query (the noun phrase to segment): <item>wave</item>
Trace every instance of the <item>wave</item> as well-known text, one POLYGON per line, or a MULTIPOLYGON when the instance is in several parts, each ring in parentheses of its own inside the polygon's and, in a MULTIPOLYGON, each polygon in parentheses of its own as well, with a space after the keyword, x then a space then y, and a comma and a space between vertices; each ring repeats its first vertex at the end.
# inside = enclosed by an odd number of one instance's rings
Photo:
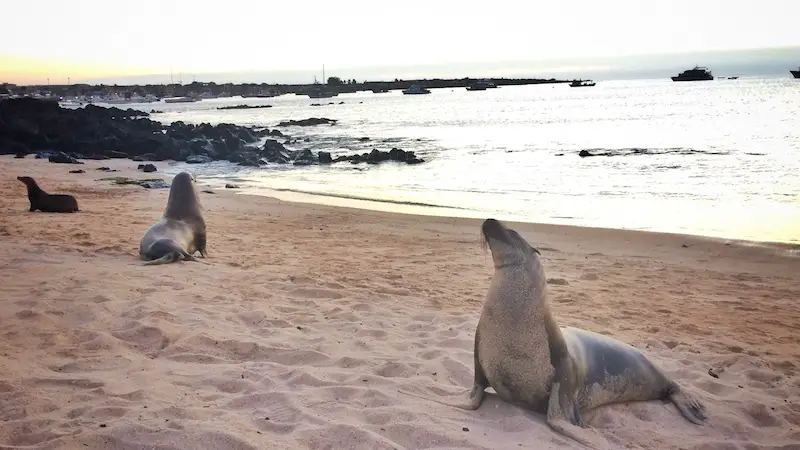
POLYGON ((670 154, 681 155, 730 155, 731 151, 724 151, 702 150, 678 147, 679 148, 642 148, 635 147, 631 148, 608 149, 604 148, 590 148, 580 150, 579 155, 584 157, 589 156, 624 156, 647 155, 666 155, 670 154))
POLYGON ((350 194, 341 194, 298 189, 286 188, 267 188, 271 190, 281 192, 287 192, 326 197, 339 198, 351 200, 369 201, 373 202, 403 205, 410 206, 417 206, 437 208, 442 208, 460 210, 468 210, 465 208, 452 206, 421 202, 399 200, 385 199, 354 195, 350 194))

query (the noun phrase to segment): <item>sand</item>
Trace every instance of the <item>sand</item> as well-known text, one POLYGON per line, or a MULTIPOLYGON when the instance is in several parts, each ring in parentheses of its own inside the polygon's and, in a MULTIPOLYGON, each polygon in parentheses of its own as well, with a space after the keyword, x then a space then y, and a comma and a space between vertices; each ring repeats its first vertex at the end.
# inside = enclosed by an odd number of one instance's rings
MULTIPOLYGON (((42 160, 0 158, 0 279, 2 290, 0 354, 0 444, 1 448, 188 449, 517 449, 578 448, 575 442, 551 432, 539 415, 508 405, 491 395, 480 409, 469 413, 397 391, 434 392, 449 400, 471 387, 473 336, 492 270, 490 255, 480 247, 479 220, 416 216, 286 202, 219 189, 201 195, 209 231, 209 265, 189 262, 143 268, 137 258, 139 240, 147 227, 161 216, 169 190, 114 185, 100 178, 119 175, 143 178, 164 175, 135 172, 137 163, 128 160, 88 161, 82 166, 52 164, 42 160), (15 176, 32 175, 47 192, 75 194, 83 211, 75 214, 29 213, 25 187, 15 176), (95 171, 101 164, 121 169, 113 175, 95 171), (78 167, 87 173, 68 174, 78 167)), ((548 277, 550 301, 559 322, 607 334, 638 347, 706 403, 711 420, 703 428, 688 423, 670 403, 654 402, 609 406, 587 414, 588 430, 609 448, 708 449, 800 448, 800 259, 782 248, 664 234, 531 224, 510 224, 541 250, 548 277)))

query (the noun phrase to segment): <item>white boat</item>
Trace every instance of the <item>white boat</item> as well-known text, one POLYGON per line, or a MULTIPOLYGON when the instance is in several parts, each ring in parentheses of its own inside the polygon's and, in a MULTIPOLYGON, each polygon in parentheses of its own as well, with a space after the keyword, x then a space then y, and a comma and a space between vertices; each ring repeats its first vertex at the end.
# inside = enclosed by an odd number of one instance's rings
POLYGON ((403 92, 401 93, 410 95, 417 94, 430 94, 431 92, 429 89, 422 87, 418 85, 412 85, 408 88, 401 91, 403 92))
POLYGON ((165 98, 164 101, 166 103, 186 103, 197 102, 201 100, 201 99, 194 97, 173 97, 171 98, 165 98))
POLYGON ((81 101, 77 99, 63 99, 59 101, 59 105, 66 108, 74 108, 81 107, 85 105, 85 102, 81 101))

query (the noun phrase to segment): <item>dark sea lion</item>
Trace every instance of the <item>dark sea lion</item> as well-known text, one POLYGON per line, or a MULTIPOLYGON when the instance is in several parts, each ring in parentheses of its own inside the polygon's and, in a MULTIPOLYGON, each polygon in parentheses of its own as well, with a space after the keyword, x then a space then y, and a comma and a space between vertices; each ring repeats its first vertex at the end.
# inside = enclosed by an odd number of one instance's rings
POLYGON ((45 212, 71 213, 80 211, 76 200, 72 195, 64 194, 49 194, 40 188, 33 178, 26 176, 18 176, 17 179, 26 185, 30 204, 30 212, 38 210, 45 212))
POLYGON ((494 265, 494 272, 476 331, 474 343, 474 382, 465 404, 447 404, 469 410, 478 409, 485 396, 485 389, 490 386, 505 401, 546 415, 546 422, 554 430, 586 445, 593 446, 574 432, 570 425, 584 427, 581 413, 603 405, 637 401, 670 400, 688 421, 700 425, 708 418, 704 405, 667 376, 635 347, 600 334, 572 327, 559 327, 552 315, 546 294, 546 279, 539 252, 515 231, 492 219, 487 219, 482 226, 484 241, 490 249, 494 265))
POLYGON ((187 172, 181 172, 173 178, 165 211, 161 219, 148 229, 141 240, 139 252, 141 259, 146 261, 145 265, 165 264, 184 259, 199 262, 193 255, 197 250, 205 258, 207 254, 206 247, 206 227, 195 185, 195 178, 187 172))

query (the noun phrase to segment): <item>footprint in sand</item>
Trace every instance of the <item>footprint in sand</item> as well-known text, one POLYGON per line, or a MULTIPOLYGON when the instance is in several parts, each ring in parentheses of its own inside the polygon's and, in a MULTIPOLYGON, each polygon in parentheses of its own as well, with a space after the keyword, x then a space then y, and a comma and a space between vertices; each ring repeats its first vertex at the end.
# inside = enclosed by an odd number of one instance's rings
POLYGON ((357 358, 346 356, 335 361, 333 364, 338 367, 345 368, 354 368, 363 366, 369 364, 369 360, 361 358, 357 358))
MULTIPOLYGON (((371 450, 394 450, 399 447, 397 444, 371 431, 352 425, 340 424, 319 428, 299 431, 297 441, 305 448, 312 448, 316 449, 331 448, 331 443, 336 442, 341 442, 343 436, 347 436, 347 442, 359 443, 358 448, 367 448, 371 450)), ((443 448, 448 440, 438 440, 440 436, 436 435, 425 441, 426 445, 422 446, 407 442, 401 447, 408 448, 420 448, 434 446, 443 448)), ((461 446, 455 445, 449 447, 456 448, 461 446)), ((382 433, 386 430, 382 428, 382 433)))
POLYGON ((111 333, 116 338, 126 342, 134 348, 147 355, 153 356, 154 355, 168 346, 170 342, 161 329, 151 326, 147 326, 135 321, 127 323, 125 327, 111 333))
POLYGON ((738 392, 738 388, 734 387, 709 379, 705 379, 694 383, 696 387, 713 395, 718 396, 726 396, 738 392))
POLYGON ((299 424, 310 425, 321 425, 323 422, 315 417, 307 414, 293 402, 289 395, 282 393, 267 393, 265 394, 253 394, 245 395, 233 400, 227 404, 227 408, 251 411, 257 411, 258 415, 253 420, 257 428, 273 433, 282 434, 291 433, 299 424))
POLYGON ((746 403, 742 411, 744 416, 753 426, 761 428, 762 427, 776 427, 784 425, 781 419, 765 405, 760 403, 746 403))
POLYGON ((62 435, 49 430, 58 423, 56 420, 48 419, 32 419, 30 420, 17 421, 1 425, 0 428, 0 436, 7 439, 7 443, 0 439, 0 445, 9 445, 15 448, 33 447, 61 437, 62 435))
POLYGON ((56 386, 72 388, 95 389, 105 386, 104 382, 95 381, 84 378, 45 378, 35 377, 30 379, 30 382, 35 386, 56 386))
POLYGON ((416 375, 417 370, 404 363, 388 362, 374 369, 373 373, 380 376, 390 378, 408 378, 416 375))
POLYGON ((98 407, 90 410, 87 414, 90 418, 100 421, 104 421, 118 418, 123 417, 129 412, 130 412, 129 408, 117 407, 98 407))
POLYGON ((337 292, 331 290, 318 288, 299 288, 301 289, 296 289, 290 292, 290 295, 297 297, 303 298, 314 299, 338 299, 343 297, 343 295, 337 292))
POLYGON ((61 373, 78 373, 83 372, 106 371, 126 368, 130 365, 131 361, 127 358, 118 355, 104 358, 90 357, 82 358, 81 360, 58 366, 52 368, 53 371, 61 373))
POLYGON ((360 337, 369 337, 375 339, 384 340, 387 338, 388 334, 386 331, 378 329, 373 329, 363 328, 356 332, 355 336, 360 337))
POLYGON ((41 314, 37 312, 27 309, 14 313, 17 318, 25 320, 26 319, 34 319, 42 316, 41 315, 41 314))

